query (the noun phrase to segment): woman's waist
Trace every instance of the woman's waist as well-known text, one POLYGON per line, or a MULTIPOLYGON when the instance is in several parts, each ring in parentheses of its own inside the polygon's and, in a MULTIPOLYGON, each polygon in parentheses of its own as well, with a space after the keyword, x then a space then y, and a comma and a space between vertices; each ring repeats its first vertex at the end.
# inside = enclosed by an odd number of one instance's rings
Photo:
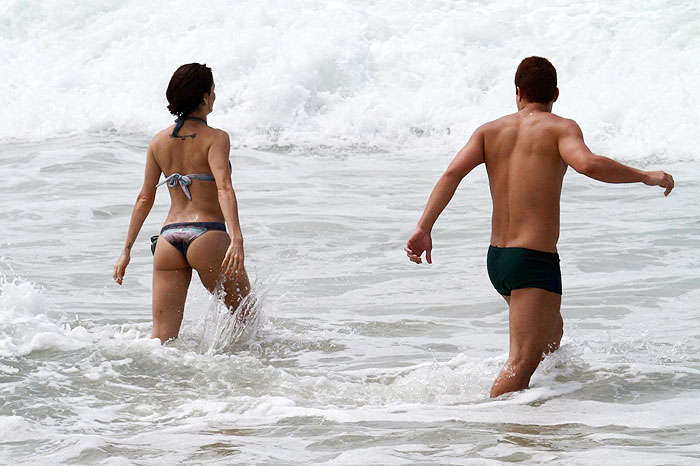
POLYGON ((175 223, 208 222, 206 223, 225 223, 225 219, 220 209, 198 209, 190 207, 185 209, 180 209, 175 206, 172 206, 165 220, 164 225, 175 223))

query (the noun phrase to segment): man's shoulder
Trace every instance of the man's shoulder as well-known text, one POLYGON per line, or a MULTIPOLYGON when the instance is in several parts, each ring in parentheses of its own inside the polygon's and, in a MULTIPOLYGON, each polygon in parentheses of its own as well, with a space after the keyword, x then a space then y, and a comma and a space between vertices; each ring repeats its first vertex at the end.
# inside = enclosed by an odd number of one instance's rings
POLYGON ((475 133, 480 133, 485 134, 489 133, 498 132, 513 126, 516 122, 515 118, 517 114, 509 114, 496 119, 485 123, 478 127, 475 133))
MULTIPOLYGON (((536 125, 549 132, 559 133, 563 134, 573 132, 580 132, 580 128, 574 120, 560 116, 550 112, 539 114, 536 125)), ((474 132, 477 133, 488 134, 499 133, 510 129, 517 130, 520 126, 522 121, 518 113, 514 113, 505 115, 499 118, 483 124, 474 132)))
POLYGON ((556 127, 558 131, 561 135, 570 134, 574 133, 575 134, 581 133, 581 129, 574 119, 567 118, 552 114, 552 125, 556 127))
POLYGON ((580 132, 580 129, 577 123, 572 119, 560 116, 553 113, 543 113, 540 117, 539 124, 545 132, 560 136, 573 133, 580 132))
POLYGON ((485 123, 482 127, 493 128, 503 127, 504 126, 509 125, 517 121, 517 113, 511 113, 513 114, 508 114, 494 120, 485 123))
POLYGON ((574 126, 578 126, 574 120, 572 119, 561 116, 554 113, 549 112, 543 115, 546 116, 547 120, 553 124, 558 125, 565 127, 574 126))

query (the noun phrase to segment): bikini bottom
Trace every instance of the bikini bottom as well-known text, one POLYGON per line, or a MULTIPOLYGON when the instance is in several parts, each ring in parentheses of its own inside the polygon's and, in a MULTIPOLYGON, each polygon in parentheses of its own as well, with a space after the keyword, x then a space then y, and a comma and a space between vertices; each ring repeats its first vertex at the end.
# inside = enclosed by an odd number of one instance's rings
POLYGON ((161 236, 182 253, 185 258, 187 257, 187 251, 192 242, 200 236, 208 231, 214 230, 226 232, 226 227, 224 223, 218 222, 186 222, 182 223, 175 223, 164 226, 159 235, 151 236, 151 251, 155 255, 156 244, 159 236, 161 236))

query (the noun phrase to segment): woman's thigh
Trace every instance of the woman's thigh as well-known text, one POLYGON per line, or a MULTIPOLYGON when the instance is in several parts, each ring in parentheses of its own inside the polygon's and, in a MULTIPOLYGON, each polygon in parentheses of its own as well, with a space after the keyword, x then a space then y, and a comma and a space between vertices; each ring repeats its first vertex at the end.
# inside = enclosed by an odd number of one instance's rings
POLYGON ((174 247, 165 239, 161 237, 158 241, 154 257, 153 274, 153 337, 159 338, 164 342, 172 338, 176 338, 183 318, 184 306, 191 277, 191 268, 178 249, 174 247))
POLYGON ((223 286, 225 304, 230 308, 235 309, 241 301, 250 291, 250 284, 245 270, 235 279, 226 279, 222 274, 221 265, 226 252, 230 244, 230 238, 226 232, 220 231, 208 231, 193 241, 188 250, 187 259, 191 267, 196 269, 204 286, 213 294, 219 287, 223 286))

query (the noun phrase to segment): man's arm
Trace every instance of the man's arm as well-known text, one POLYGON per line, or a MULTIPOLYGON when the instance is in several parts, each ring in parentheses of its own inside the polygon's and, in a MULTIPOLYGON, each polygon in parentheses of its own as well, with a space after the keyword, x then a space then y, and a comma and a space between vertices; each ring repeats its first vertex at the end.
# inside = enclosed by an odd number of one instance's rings
POLYGON ((467 143, 459 152, 439 180, 433 190, 415 231, 409 239, 404 249, 412 262, 422 263, 421 257, 422 253, 426 252, 427 263, 432 263, 431 252, 432 248, 431 231, 436 220, 452 198, 460 182, 468 173, 485 160, 483 129, 478 128, 467 143))
POLYGON ((609 183, 629 183, 640 182, 652 186, 659 186, 665 189, 664 195, 668 195, 674 187, 674 181, 671 175, 662 171, 643 171, 627 166, 607 157, 593 154, 584 142, 580 127, 572 120, 568 120, 559 139, 558 148, 563 161, 580 173, 597 180, 609 183))

